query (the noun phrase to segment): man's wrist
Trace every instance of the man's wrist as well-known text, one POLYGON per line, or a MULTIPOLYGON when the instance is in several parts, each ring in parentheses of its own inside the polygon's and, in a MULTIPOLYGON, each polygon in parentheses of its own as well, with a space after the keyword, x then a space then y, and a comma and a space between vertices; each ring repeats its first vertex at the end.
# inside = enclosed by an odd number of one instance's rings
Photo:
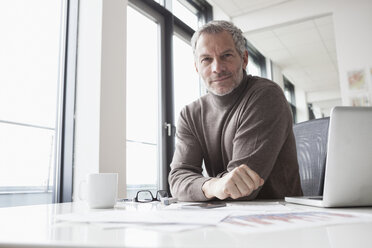
POLYGON ((202 190, 206 198, 210 199, 215 197, 215 194, 213 193, 214 185, 213 187, 214 183, 219 179, 215 178, 211 178, 211 179, 205 182, 202 186, 202 190))

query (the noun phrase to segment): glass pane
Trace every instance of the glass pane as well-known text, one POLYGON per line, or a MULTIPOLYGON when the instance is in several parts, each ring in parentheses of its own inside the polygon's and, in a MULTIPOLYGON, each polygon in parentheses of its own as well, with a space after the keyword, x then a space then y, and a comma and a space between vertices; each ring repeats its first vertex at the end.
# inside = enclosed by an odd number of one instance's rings
POLYGON ((155 161, 152 159, 157 157, 157 148, 156 144, 143 144, 135 142, 131 142, 127 141, 127 164, 129 165, 127 168, 127 184, 134 185, 140 185, 145 184, 152 185, 156 185, 157 183, 156 177, 157 173, 156 160, 155 161))
POLYGON ((158 117, 159 109, 158 104, 159 100, 158 96, 159 88, 159 63, 158 24, 148 18, 132 8, 128 6, 127 27, 127 97, 126 101, 127 111, 126 123, 127 137, 127 184, 128 196, 132 195, 131 190, 140 188, 144 185, 149 185, 155 188, 157 184, 158 156, 158 117))
POLYGON ((47 188, 52 181, 52 175, 54 155, 53 149, 54 145, 54 130, 52 129, 38 128, 16 125, 0 123, 0 151, 8 151, 6 152, 1 152, 0 160, 0 164, 5 166, 0 166, 0 190, 4 192, 4 187, 12 187, 14 191, 16 186, 22 188, 27 187, 38 187, 42 190, 49 190, 47 188))
POLYGON ((198 18, 196 14, 195 14, 188 8, 179 1, 177 0, 173 0, 172 3, 172 13, 189 26, 195 30, 197 30, 198 26, 198 18))
POLYGON ((0 29, 2 33, 0 52, 0 168, 0 206, 22 205, 27 204, 49 203, 53 201, 54 176, 55 168, 55 144, 58 130, 55 129, 57 121, 58 95, 60 69, 63 34, 62 23, 65 17, 65 1, 59 0, 41 0, 35 1, 20 0, 16 1, 0 1, 0 29))
POLYGON ((262 76, 261 74, 261 70, 260 66, 256 63, 255 62, 254 60, 249 57, 248 58, 247 73, 252 75, 255 76, 262 76))
POLYGON ((291 92, 286 88, 284 88, 284 94, 288 102, 291 103, 291 92))
POLYGON ((51 127, 55 126, 58 75, 59 63, 61 12, 61 1, 36 1, 21 0, 17 1, 0 1, 0 29, 2 33, 0 52, 0 80, 1 84, 0 97, 0 119, 24 123, 51 127))
POLYGON ((174 104, 174 113, 176 124, 181 110, 184 106, 194 101, 200 97, 201 93, 201 86, 199 81, 199 77, 195 69, 194 64, 194 60, 191 45, 182 40, 178 36, 174 35, 173 38, 174 52, 174 104))

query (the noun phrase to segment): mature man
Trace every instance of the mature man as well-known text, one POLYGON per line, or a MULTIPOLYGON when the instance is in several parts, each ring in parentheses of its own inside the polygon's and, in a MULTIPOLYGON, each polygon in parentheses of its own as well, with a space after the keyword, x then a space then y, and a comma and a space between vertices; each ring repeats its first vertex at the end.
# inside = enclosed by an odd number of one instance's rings
POLYGON ((211 199, 272 199, 287 196, 302 195, 296 152, 295 142, 292 127, 292 116, 287 102, 280 87, 267 79, 247 75, 245 69, 248 62, 248 56, 242 31, 229 22, 223 21, 213 21, 203 26, 193 35, 192 42, 196 70, 204 81, 209 93, 186 106, 181 112, 177 128, 177 143, 169 177, 172 195, 183 201, 205 201, 211 199), (208 176, 203 176, 202 170, 203 159, 208 176))

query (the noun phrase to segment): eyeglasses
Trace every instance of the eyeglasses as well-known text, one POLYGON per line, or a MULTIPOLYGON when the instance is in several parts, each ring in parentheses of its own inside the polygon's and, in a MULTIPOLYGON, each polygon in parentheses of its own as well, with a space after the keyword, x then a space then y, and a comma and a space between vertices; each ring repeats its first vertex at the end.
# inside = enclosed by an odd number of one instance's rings
POLYGON ((133 202, 138 202, 143 203, 155 201, 160 201, 161 198, 168 197, 168 194, 166 190, 160 190, 156 192, 156 196, 155 198, 150 190, 141 190, 137 192, 136 197, 133 198, 133 202))

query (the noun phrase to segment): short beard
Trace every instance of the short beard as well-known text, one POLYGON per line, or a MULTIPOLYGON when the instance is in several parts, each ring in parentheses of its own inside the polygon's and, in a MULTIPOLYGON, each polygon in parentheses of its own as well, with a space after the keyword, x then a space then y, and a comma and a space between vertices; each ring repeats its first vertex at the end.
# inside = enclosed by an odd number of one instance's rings
POLYGON ((208 91, 209 93, 210 91, 213 95, 220 96, 224 96, 229 94, 235 90, 242 82, 244 73, 243 72, 240 76, 240 79, 237 84, 233 85, 229 90, 223 93, 219 93, 217 92, 209 85, 207 83, 205 84, 208 91))
MULTIPOLYGON (((238 73, 239 80, 237 84, 235 84, 227 91, 223 93, 219 93, 214 90, 208 83, 204 81, 206 87, 208 91, 214 95, 219 96, 225 96, 229 94, 235 90, 242 82, 244 77, 244 69, 239 69, 241 70, 240 73, 238 73)), ((225 74, 223 74, 219 76, 223 76, 225 74)))
POLYGON ((212 87, 208 86, 207 87, 208 92, 212 93, 213 95, 220 96, 224 96, 229 94, 236 89, 239 85, 238 83, 237 85, 233 85, 235 86, 233 87, 229 90, 227 92, 221 93, 216 92, 212 87))

